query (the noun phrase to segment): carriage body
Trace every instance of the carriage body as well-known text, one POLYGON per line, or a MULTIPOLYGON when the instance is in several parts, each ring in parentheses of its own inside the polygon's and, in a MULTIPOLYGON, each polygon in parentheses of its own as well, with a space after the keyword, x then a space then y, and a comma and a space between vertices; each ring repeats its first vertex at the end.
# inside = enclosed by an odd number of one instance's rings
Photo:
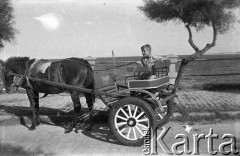
POLYGON ((174 104, 173 99, 176 91, 173 86, 169 81, 168 70, 169 72, 170 61, 167 60, 163 61, 159 60, 154 63, 153 69, 150 69, 148 67, 132 66, 128 67, 128 72, 133 74, 125 77, 125 84, 116 81, 115 73, 112 71, 102 73, 102 72, 95 71, 95 89, 106 92, 111 93, 116 92, 121 94, 125 96, 110 97, 105 95, 100 95, 100 97, 106 106, 110 107, 109 118, 109 126, 112 133, 117 139, 121 143, 126 145, 133 146, 141 145, 143 142, 143 132, 150 129, 150 127, 160 127, 166 124, 172 116, 175 103, 174 104), (145 79, 139 79, 139 76, 143 74, 154 73, 155 78, 145 79))

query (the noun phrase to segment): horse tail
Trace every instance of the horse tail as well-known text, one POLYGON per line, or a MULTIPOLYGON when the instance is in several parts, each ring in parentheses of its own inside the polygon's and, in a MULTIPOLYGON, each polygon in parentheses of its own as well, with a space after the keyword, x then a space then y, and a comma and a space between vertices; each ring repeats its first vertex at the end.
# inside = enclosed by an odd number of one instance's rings
MULTIPOLYGON (((95 104, 95 99, 96 97, 94 92, 92 94, 93 101, 95 104)), ((95 88, 95 81, 93 81, 93 89, 92 87, 93 91, 95 88)))
POLYGON ((94 91, 95 87, 94 72, 89 62, 88 64, 87 71, 88 69, 87 74, 87 76, 88 82, 86 83, 90 84, 89 87, 89 89, 92 89, 92 98, 94 103, 95 101, 95 95, 94 91))
POLYGON ((48 95, 46 92, 41 98, 41 99, 47 97, 48 95))
POLYGON ((94 103, 95 101, 95 95, 94 91, 95 87, 94 72, 91 66, 90 65, 90 69, 88 69, 88 78, 92 77, 91 78, 91 83, 90 81, 91 85, 91 89, 93 90, 92 93, 92 98, 94 103))

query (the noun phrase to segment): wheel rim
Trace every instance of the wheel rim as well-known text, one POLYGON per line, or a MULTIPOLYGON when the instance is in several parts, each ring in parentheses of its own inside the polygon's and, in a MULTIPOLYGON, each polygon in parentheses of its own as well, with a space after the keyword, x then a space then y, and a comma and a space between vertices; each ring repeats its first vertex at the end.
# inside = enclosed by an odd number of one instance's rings
POLYGON ((166 104, 164 107, 163 105, 164 112, 158 113, 157 113, 161 120, 164 119, 164 118, 167 114, 168 108, 166 104))
POLYGON ((141 108, 137 106, 132 104, 128 104, 118 110, 114 118, 114 123, 117 130, 119 134, 123 137, 128 140, 136 140, 141 138, 144 137, 144 132, 148 130, 150 126, 149 118, 148 117, 145 111, 141 108))

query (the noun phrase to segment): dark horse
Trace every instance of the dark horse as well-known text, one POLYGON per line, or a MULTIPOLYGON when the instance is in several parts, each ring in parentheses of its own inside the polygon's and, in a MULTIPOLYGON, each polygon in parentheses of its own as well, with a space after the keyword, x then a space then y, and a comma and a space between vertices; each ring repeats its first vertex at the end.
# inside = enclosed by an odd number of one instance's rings
MULTIPOLYGON (((12 57, 5 61, 3 67, 4 85, 7 92, 10 93, 16 91, 16 88, 19 87, 26 89, 27 95, 30 102, 32 113, 32 124, 29 130, 35 130, 36 126, 40 124, 39 113, 39 93, 52 94, 57 94, 62 92, 67 91, 67 89, 53 86, 33 81, 32 81, 26 77, 24 78, 20 78, 9 74, 10 72, 27 76, 48 80, 53 82, 71 85, 85 88, 90 89, 94 89, 94 74, 91 65, 86 60, 78 58, 71 58, 54 61, 42 60, 31 59, 28 57, 12 57)), ((74 118, 70 126, 65 129, 65 133, 70 132, 76 125, 77 117, 81 110, 81 104, 79 99, 80 91, 68 90, 70 94, 74 105, 74 118)), ((84 93, 89 110, 92 112, 93 109, 93 104, 95 99, 95 95, 91 93, 84 93)), ((90 121, 92 124, 92 113, 90 114, 90 121)), ((87 128, 91 128, 92 125, 87 128)))

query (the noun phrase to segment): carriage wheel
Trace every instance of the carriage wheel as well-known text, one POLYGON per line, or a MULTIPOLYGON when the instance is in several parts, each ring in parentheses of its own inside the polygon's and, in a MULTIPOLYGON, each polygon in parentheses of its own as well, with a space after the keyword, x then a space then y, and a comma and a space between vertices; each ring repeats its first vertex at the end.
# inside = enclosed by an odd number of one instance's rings
POLYGON ((115 104, 114 104, 110 110, 109 117, 109 125, 111 132, 116 138, 119 142, 125 145, 130 146, 140 146, 143 144, 144 140, 144 135, 147 130, 151 127, 152 127, 155 119, 154 116, 154 112, 152 108, 148 103, 141 99, 134 97, 128 97, 130 98, 125 98, 120 100, 115 104))
POLYGON ((164 112, 158 113, 157 112, 158 116, 158 120, 160 121, 157 121, 157 127, 161 127, 168 123, 174 112, 174 106, 175 106, 173 102, 170 100, 170 102, 169 100, 165 106, 163 106, 164 112))

